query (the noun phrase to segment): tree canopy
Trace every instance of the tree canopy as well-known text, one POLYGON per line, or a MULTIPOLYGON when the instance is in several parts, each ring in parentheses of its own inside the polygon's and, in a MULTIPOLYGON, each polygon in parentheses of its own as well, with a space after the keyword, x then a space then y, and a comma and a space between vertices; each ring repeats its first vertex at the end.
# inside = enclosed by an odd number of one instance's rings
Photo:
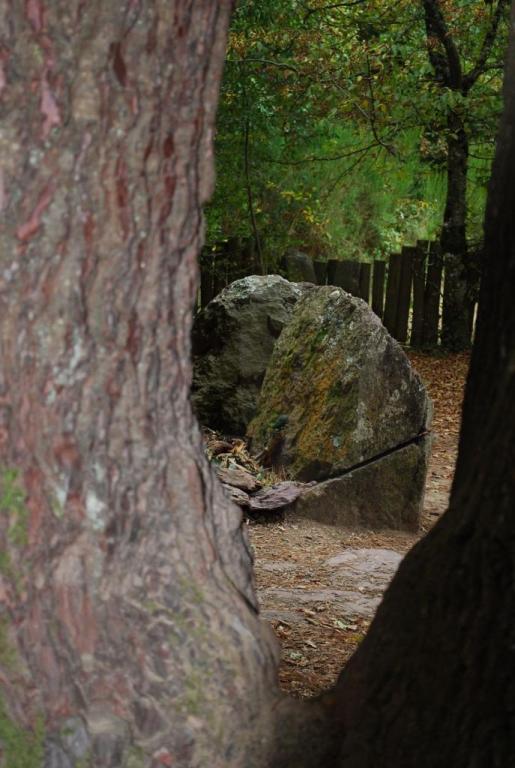
POLYGON ((448 140, 456 129, 449 122, 449 110, 464 123, 470 146, 467 221, 469 238, 474 242, 480 240, 486 185, 501 102, 502 63, 508 27, 505 1, 487 4, 482 0, 454 0, 441 3, 404 1, 391 5, 380 0, 335 3, 282 0, 277 3, 256 3, 249 0, 239 3, 232 20, 216 137, 218 179, 214 199, 208 210, 208 243, 233 236, 260 235, 268 264, 272 266, 285 245, 300 245, 316 254, 331 253, 341 257, 371 258, 419 237, 435 238, 442 227, 447 189, 448 140), (444 41, 452 42, 451 55, 458 62, 464 81, 458 86, 447 71, 448 45, 441 42, 441 24, 445 25, 444 41), (427 19, 436 4, 442 24, 427 19))

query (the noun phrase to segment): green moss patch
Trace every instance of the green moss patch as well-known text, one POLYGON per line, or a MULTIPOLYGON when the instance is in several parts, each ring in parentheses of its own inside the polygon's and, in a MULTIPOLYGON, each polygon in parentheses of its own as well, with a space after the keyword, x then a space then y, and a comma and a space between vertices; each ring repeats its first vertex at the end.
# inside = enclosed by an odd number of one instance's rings
POLYGON ((28 518, 29 514, 25 501, 26 495, 20 483, 18 470, 11 468, 3 468, 0 472, 0 511, 9 516, 9 524, 8 533, 9 541, 14 545, 18 547, 26 546, 28 539, 28 518))
POLYGON ((3 755, 3 764, 8 768, 42 768, 44 755, 44 726, 42 718, 38 718, 32 731, 22 728, 11 720, 7 713, 4 702, 0 698, 0 745, 3 755))

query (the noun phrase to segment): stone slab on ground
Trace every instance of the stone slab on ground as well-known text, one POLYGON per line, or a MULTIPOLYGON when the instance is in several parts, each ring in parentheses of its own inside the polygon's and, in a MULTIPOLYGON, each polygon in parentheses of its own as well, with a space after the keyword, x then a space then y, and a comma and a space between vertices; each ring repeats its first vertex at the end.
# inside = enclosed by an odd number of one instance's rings
MULTIPOLYGON (((395 573, 402 558, 400 553, 387 549, 360 548, 344 550, 325 561, 325 565, 330 567, 331 573, 330 580, 333 586, 314 589, 300 589, 280 587, 266 589, 261 595, 266 604, 273 600, 275 606, 330 604, 340 613, 352 617, 360 616, 369 619, 373 617, 385 589, 395 573)), ((276 607, 271 612, 277 620, 282 618, 286 621, 292 621, 292 610, 288 608, 282 611, 276 607)), ((296 621, 303 620, 303 614, 299 614, 296 621)), ((293 570, 290 564, 284 570, 293 570)), ((265 611, 265 617, 270 618, 265 611)))
POLYGON ((242 490, 233 486, 222 483, 222 487, 226 496, 238 506, 243 509, 248 509, 250 502, 250 498, 249 494, 242 490))

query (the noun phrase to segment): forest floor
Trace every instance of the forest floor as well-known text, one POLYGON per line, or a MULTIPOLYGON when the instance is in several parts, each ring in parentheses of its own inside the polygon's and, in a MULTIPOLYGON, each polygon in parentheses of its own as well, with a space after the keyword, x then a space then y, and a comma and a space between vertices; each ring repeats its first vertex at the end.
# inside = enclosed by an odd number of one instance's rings
POLYGON ((249 530, 255 556, 255 569, 258 593, 263 618, 270 622, 281 645, 280 683, 283 689, 295 697, 310 698, 332 686, 342 668, 364 636, 383 594, 405 553, 431 528, 446 509, 456 461, 464 385, 470 357, 464 354, 439 357, 409 352, 410 359, 426 384, 434 405, 432 454, 429 467, 421 526, 419 533, 341 529, 288 515, 281 521, 251 524, 249 530))

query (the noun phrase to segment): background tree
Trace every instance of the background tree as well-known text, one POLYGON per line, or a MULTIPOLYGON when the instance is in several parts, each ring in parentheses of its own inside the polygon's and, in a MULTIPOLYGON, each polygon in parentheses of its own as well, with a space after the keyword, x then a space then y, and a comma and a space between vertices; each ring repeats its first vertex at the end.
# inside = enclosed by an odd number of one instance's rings
POLYGON ((501 68, 503 59, 503 46, 499 44, 499 31, 509 5, 508 0, 501 0, 471 9, 469 4, 443 4, 438 0, 422 0, 424 11, 427 40, 427 49, 435 83, 446 95, 446 130, 443 134, 446 144, 447 166, 447 189, 441 243, 446 264, 442 336, 444 346, 455 349, 466 349, 470 342, 471 313, 474 285, 477 280, 477 266, 469 263, 466 229, 467 215, 467 182, 470 144, 473 139, 473 122, 468 119, 471 92, 482 85, 481 81, 492 72, 501 68), (463 34, 464 26, 469 35, 463 34))

